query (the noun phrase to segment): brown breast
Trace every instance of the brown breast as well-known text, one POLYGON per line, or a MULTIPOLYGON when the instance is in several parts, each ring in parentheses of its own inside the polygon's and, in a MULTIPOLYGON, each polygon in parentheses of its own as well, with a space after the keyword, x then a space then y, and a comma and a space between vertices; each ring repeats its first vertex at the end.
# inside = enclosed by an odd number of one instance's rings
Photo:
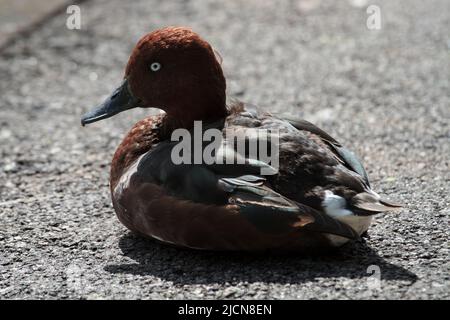
POLYGON ((157 115, 155 116, 150 116, 136 123, 128 133, 117 149, 112 159, 110 175, 110 187, 112 191, 123 173, 139 156, 150 150, 152 146, 160 141, 160 136, 162 121, 165 115, 157 115))

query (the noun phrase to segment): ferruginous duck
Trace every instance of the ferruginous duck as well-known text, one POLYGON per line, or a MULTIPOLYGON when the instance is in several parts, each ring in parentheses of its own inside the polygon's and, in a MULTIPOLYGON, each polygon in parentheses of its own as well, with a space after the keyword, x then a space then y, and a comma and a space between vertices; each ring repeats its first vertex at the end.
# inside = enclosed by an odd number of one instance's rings
POLYGON ((371 189, 367 175, 361 163, 354 154, 325 132, 307 121, 299 119, 285 119, 241 102, 226 103, 226 83, 219 59, 210 45, 191 30, 183 27, 169 27, 151 32, 140 39, 130 56, 122 83, 107 100, 94 110, 82 116, 82 125, 95 122, 136 107, 162 109, 165 113, 145 118, 134 125, 116 150, 111 164, 110 187, 113 205, 119 219, 126 227, 137 234, 179 246, 198 249, 260 251, 264 250, 295 251, 307 251, 339 246, 353 239, 357 239, 368 230, 373 214, 391 210, 397 206, 384 200, 371 189), (187 142, 180 138, 180 133, 194 133, 193 141, 187 142), (255 150, 263 150, 265 145, 272 158, 263 157, 255 150), (205 157, 207 149, 212 150, 210 158, 205 157), (212 148, 210 142, 214 142, 217 148, 212 148))

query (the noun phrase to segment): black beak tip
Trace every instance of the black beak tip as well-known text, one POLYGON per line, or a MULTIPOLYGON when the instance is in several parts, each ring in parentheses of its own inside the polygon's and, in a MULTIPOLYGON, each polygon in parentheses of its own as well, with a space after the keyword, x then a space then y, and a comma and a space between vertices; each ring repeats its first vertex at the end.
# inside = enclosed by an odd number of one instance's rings
POLYGON ((84 126, 90 122, 87 120, 85 115, 84 114, 81 118, 80 122, 82 127, 86 127, 84 126))

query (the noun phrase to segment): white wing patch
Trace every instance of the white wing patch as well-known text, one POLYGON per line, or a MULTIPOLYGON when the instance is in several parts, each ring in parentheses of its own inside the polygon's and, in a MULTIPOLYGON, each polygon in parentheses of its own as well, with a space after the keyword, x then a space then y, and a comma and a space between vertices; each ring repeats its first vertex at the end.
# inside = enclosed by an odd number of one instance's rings
MULTIPOLYGON (((366 231, 367 231, 372 221, 372 216, 359 216, 355 215, 351 210, 346 209, 346 200, 343 198, 334 194, 334 193, 326 189, 325 193, 325 197, 322 202, 322 206, 326 214, 350 226, 360 235, 366 231)), ((327 237, 334 246, 340 246, 349 241, 349 239, 335 235, 327 234, 327 237)))
POLYGON ((322 203, 322 207, 323 207, 326 214, 334 218, 342 217, 346 216, 353 215, 353 214, 350 210, 346 209, 346 200, 343 198, 334 194, 334 193, 326 189, 325 193, 325 197, 322 203))

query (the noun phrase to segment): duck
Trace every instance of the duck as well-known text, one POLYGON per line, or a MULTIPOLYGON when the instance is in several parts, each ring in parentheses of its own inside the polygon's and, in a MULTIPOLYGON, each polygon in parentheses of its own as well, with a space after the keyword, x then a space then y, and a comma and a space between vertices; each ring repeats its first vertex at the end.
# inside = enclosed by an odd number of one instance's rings
POLYGON ((138 121, 127 134, 116 150, 111 163, 110 176, 110 189, 113 207, 120 222, 135 234, 179 247, 203 250, 232 251, 278 251, 313 252, 322 249, 339 247, 348 242, 358 240, 367 233, 374 215, 394 210, 400 206, 385 199, 372 190, 366 171, 357 156, 324 131, 313 124, 298 117, 287 117, 226 96, 226 81, 222 68, 222 58, 210 44, 188 27, 166 27, 148 33, 138 41, 129 58, 122 83, 103 103, 81 116, 82 126, 106 119, 132 108, 156 108, 162 111, 138 121), (196 139, 186 142, 180 136, 186 137, 196 131, 204 138, 207 132, 215 147, 209 158, 201 156, 209 145, 207 139, 196 139), (240 142, 243 147, 258 146, 277 156, 269 159, 256 152, 240 149, 231 140, 240 142), (193 156, 195 146, 200 146, 200 160, 193 156))

